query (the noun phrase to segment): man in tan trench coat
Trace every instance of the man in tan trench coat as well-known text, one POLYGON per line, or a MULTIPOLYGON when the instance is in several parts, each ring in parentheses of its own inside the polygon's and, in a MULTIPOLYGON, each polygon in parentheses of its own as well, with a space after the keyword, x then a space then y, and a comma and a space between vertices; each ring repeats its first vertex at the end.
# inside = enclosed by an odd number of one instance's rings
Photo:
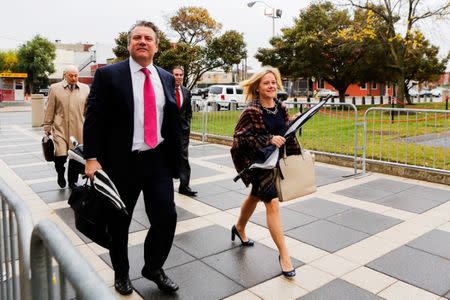
MULTIPOLYGON (((68 149, 73 147, 70 142, 70 136, 74 136, 80 144, 84 142, 82 136, 84 119, 85 103, 90 91, 88 85, 78 82, 78 78, 79 72, 77 67, 73 65, 69 65, 64 70, 64 79, 60 82, 51 85, 49 92, 47 106, 43 125, 45 134, 48 135, 52 134, 55 146, 55 168, 58 175, 57 183, 63 189, 66 185, 66 181, 64 177, 65 169, 64 165, 67 159, 68 149)), ((70 189, 74 186, 78 178, 78 173, 84 169, 79 167, 73 162, 69 162, 68 171, 68 180, 70 189)))

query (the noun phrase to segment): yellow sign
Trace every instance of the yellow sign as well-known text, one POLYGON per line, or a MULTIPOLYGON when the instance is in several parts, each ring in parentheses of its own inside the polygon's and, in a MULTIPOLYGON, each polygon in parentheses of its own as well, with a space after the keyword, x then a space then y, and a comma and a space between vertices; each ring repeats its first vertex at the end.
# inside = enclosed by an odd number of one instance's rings
POLYGON ((28 77, 27 73, 19 73, 5 72, 1 72, 0 74, 0 78, 4 77, 11 78, 26 78, 28 77))

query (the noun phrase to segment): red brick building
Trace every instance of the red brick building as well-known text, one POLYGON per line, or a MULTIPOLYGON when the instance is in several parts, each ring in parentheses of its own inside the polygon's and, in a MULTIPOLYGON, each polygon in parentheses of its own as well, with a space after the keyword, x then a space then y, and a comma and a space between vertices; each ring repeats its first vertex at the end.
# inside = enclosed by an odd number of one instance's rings
MULTIPOLYGON (((354 96, 356 97, 361 96, 394 96, 393 85, 389 83, 368 82, 363 84, 351 84, 346 90, 345 94, 351 97, 354 96)), ((318 80, 313 83, 313 90, 323 88, 338 92, 338 91, 333 88, 330 84, 323 80, 318 80)))

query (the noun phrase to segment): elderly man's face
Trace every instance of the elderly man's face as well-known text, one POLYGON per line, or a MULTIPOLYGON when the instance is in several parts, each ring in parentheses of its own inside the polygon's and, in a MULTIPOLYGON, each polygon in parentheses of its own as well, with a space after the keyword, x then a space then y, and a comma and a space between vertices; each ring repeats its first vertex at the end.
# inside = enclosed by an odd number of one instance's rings
POLYGON ((64 75, 64 77, 68 84, 76 84, 78 81, 78 75, 79 75, 78 71, 72 70, 70 71, 66 71, 64 75))

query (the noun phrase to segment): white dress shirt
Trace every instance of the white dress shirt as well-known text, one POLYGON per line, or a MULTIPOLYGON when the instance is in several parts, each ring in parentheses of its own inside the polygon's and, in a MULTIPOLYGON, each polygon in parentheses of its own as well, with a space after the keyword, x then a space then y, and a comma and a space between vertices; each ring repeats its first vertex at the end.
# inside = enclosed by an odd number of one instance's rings
MULTIPOLYGON (((132 82, 134 103, 134 123, 133 142, 132 151, 138 150, 142 152, 151 148, 144 142, 144 90, 145 74, 140 70, 144 68, 130 57, 129 60, 132 82)), ((156 68, 153 64, 147 66, 151 74, 150 78, 152 82, 155 94, 157 115, 157 145, 159 145, 163 140, 161 133, 163 118, 163 114, 165 102, 165 97, 162 83, 156 68)))

